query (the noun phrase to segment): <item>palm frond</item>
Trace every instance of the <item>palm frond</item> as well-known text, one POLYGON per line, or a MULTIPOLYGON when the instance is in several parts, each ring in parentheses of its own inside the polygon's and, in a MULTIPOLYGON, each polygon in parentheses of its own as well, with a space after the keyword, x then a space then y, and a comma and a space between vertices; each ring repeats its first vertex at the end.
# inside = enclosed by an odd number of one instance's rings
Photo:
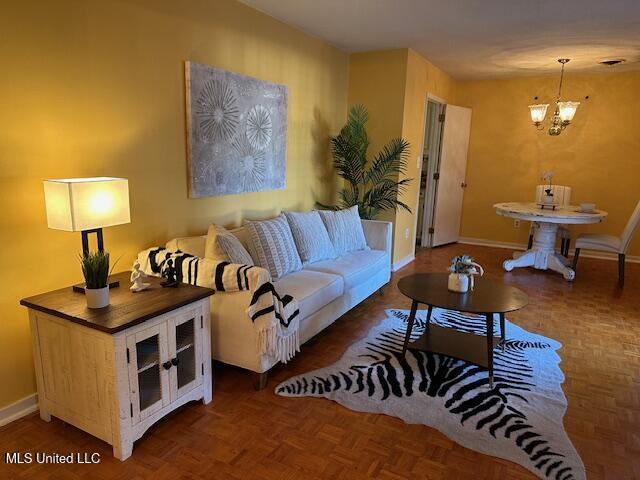
POLYGON ((318 201, 315 202, 317 208, 321 209, 322 210, 337 210, 341 209, 341 207, 337 205, 330 205, 324 204, 318 201))
POLYGON ((354 189, 345 188, 339 193, 342 205, 342 208, 349 208, 359 203, 359 189, 356 188, 354 189))
POLYGON ((338 135, 331 138, 331 149, 334 167, 339 175, 349 183, 340 192, 338 205, 330 206, 316 202, 320 207, 330 209, 348 208, 358 204, 361 219, 373 219, 383 211, 401 208, 411 212, 410 207, 398 199, 412 180, 408 178, 398 180, 398 176, 405 172, 410 146, 408 142, 401 138, 395 138, 388 142, 378 154, 368 169, 367 166, 367 153, 370 142, 366 130, 366 124, 369 118, 366 108, 362 105, 356 105, 350 109, 347 122, 338 135))
POLYGON ((350 128, 347 126, 342 129, 339 135, 331 139, 331 149, 334 160, 333 164, 339 175, 346 179, 350 183, 355 186, 363 182, 365 165, 366 165, 366 149, 362 144, 362 140, 353 134, 350 128))
POLYGON ((365 174, 365 181, 375 184, 390 176, 394 176, 399 173, 403 173, 406 168, 409 151, 409 143, 405 140, 401 138, 395 138, 385 145, 380 153, 379 152, 370 168, 365 174))

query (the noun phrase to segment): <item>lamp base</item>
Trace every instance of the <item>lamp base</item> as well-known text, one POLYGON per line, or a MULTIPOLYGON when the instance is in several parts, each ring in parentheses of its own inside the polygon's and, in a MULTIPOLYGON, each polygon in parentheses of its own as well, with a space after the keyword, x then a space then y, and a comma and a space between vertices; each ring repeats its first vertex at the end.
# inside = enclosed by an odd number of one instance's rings
MULTIPOLYGON (((72 286, 72 290, 75 292, 85 294, 85 287, 86 289, 85 283, 80 283, 82 284, 77 284, 72 286)), ((120 286, 120 282, 116 280, 117 281, 112 281, 108 284, 110 289, 117 288, 120 286)))

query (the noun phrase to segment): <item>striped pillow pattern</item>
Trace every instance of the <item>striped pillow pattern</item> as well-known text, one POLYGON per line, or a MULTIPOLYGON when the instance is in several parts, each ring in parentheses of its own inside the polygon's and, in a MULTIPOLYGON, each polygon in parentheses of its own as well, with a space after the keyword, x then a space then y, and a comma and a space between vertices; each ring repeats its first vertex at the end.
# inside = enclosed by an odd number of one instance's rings
POLYGON ((236 236, 229 232, 219 233, 216 238, 217 245, 227 256, 231 264, 235 264, 248 265, 253 266, 255 262, 236 236))
POLYGON ((253 257, 257 265, 268 270, 273 280, 279 279, 289 273, 302 269, 302 263, 299 255, 288 223, 283 214, 273 219, 262 221, 253 221, 247 222, 254 254, 253 257))
POLYGON ((284 212, 285 215, 291 229, 296 246, 301 259, 304 264, 330 259, 336 258, 336 253, 325 226, 318 212, 316 211, 302 213, 298 212, 284 212))
POLYGON ((367 244, 358 210, 358 206, 356 205, 348 209, 335 211, 323 210, 319 211, 337 255, 339 256, 352 251, 364 250, 369 248, 367 244))

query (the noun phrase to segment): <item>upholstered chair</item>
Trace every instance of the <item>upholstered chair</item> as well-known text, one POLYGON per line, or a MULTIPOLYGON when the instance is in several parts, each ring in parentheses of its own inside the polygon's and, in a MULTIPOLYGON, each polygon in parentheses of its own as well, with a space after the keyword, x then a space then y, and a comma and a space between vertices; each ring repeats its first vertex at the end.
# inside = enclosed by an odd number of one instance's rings
MULTIPOLYGON (((571 197, 571 187, 558 185, 552 185, 551 189, 554 196, 554 204, 561 206, 566 206, 570 205, 571 197)), ((571 240, 571 236, 570 231, 567 225, 559 225, 558 234, 561 240, 561 249, 560 253, 566 257, 568 256, 571 240)), ((536 188, 535 203, 542 203, 542 199, 545 189, 550 187, 547 185, 538 185, 536 188)), ((533 236, 534 228, 537 228, 537 224, 532 221, 528 244, 528 249, 531 249, 533 244, 533 236)))
POLYGON ((576 245, 573 263, 573 268, 575 271, 579 257, 580 249, 584 249, 608 252, 618 254, 618 278, 620 287, 624 286, 625 255, 634 233, 640 222, 640 202, 638 202, 623 232, 621 237, 604 234, 580 234, 576 240, 576 245))

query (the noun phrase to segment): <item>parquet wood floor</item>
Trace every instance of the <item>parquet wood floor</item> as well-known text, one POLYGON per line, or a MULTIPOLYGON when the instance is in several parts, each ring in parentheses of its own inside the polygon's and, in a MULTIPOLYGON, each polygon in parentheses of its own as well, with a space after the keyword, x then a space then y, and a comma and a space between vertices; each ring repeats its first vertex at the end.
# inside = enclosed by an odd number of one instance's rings
POLYGON ((443 271, 454 254, 468 252, 486 267, 488 275, 524 289, 530 296, 530 306, 507 317, 525 329, 558 339, 564 346, 559 352, 566 381, 563 387, 569 404, 564 427, 584 460, 589 479, 623 480, 640 479, 640 265, 628 264, 625 291, 616 288, 616 262, 581 258, 576 282, 568 283, 555 273, 519 269, 507 274, 502 271, 501 263, 510 251, 481 247, 454 245, 419 252, 416 261, 395 274, 383 297, 375 294, 304 346, 302 352, 292 362, 273 371, 267 389, 254 392, 246 372, 230 367, 216 367, 214 401, 208 407, 198 403, 189 404, 160 422, 135 444, 133 456, 123 464, 112 457, 109 445, 59 420, 45 423, 35 413, 0 429, 0 452, 99 452, 102 458, 100 465, 7 465, 0 459, 0 478, 63 479, 178 479, 195 478, 256 479, 367 478, 390 479, 534 479, 523 467, 463 448, 432 428, 406 424, 392 417, 354 412, 325 399, 304 398, 290 399, 276 396, 272 389, 285 378, 335 362, 348 346, 384 317, 384 308, 409 308, 409 301, 394 287, 399 277, 418 271, 443 271))

